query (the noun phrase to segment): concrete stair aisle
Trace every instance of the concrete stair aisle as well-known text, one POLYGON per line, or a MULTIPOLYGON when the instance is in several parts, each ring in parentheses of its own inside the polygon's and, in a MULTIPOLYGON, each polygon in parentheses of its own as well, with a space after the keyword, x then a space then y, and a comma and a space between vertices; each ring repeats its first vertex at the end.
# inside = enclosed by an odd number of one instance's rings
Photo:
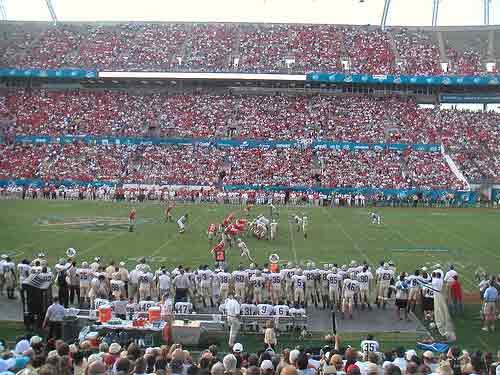
POLYGON ((490 30, 488 34, 488 46, 486 58, 487 60, 486 62, 494 61, 496 60, 495 57, 496 56, 495 52, 495 32, 494 30, 490 30))
POLYGON ((436 31, 436 38, 438 42, 440 58, 441 63, 442 62, 448 62, 449 60, 446 50, 446 43, 444 39, 443 33, 440 31, 436 31))
MULTIPOLYGON (((389 31, 387 31, 386 34, 388 36, 388 40, 390 48, 395 58, 394 61, 395 67, 398 68, 398 63, 403 63, 405 62, 401 61, 401 57, 398 50, 397 46, 392 33, 389 31)), ((404 66, 404 64, 401 65, 404 66)))

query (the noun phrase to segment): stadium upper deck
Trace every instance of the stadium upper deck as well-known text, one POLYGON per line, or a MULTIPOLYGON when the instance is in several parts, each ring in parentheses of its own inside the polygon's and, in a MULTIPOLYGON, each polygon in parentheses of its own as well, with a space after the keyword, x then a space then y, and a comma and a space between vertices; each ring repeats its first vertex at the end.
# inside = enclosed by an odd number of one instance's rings
POLYGON ((102 70, 137 71, 163 71, 167 70, 225 72, 229 71, 252 72, 348 71, 356 73, 434 75, 443 74, 475 74, 496 73, 500 70, 494 65, 500 58, 500 28, 492 27, 390 28, 385 33, 377 27, 364 26, 282 24, 256 24, 210 23, 204 24, 170 23, 84 24, 74 23, 60 24, 56 27, 45 23, 8 22, 0 25, 0 66, 22 68, 96 68, 102 70), (442 63, 447 64, 444 72, 442 63))

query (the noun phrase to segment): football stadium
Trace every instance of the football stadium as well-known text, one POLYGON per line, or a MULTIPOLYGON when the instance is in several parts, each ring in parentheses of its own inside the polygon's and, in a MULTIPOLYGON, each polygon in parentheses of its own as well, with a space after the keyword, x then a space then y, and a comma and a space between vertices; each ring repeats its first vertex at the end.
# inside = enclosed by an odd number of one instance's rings
POLYGON ((500 337, 495 321, 500 318, 500 35, 500 1, 402 0, 293 0, 147 2, 140 4, 132 1, 0 0, 0 353, 0 372, 7 374, 64 374, 301 375, 500 374, 500 337))

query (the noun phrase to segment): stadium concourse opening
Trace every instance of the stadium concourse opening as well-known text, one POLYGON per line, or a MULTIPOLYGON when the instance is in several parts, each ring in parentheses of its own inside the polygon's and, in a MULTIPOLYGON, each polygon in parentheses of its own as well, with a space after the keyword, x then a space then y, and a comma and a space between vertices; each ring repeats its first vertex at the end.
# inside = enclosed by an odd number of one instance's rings
MULTIPOLYGON (((436 27, 440 1, 434 1, 433 27, 390 27, 390 1, 385 1, 381 27, 287 22, 62 22, 56 4, 46 0, 53 23, 10 21, 0 23, 0 245, 5 251, 0 260, 0 315, 15 322, 0 331, 15 351, 0 360, 4 370, 27 370, 32 366, 51 374, 72 364, 67 374, 84 368, 89 375, 110 371, 142 373, 206 373, 239 375, 235 368, 247 368, 248 375, 345 374, 405 373, 482 374, 500 367, 491 356, 464 354, 461 349, 494 351, 500 343, 495 327, 500 301, 498 213, 500 196, 500 119, 499 30, 496 26, 436 27), (37 334, 14 341, 12 332, 37 334), (203 351, 197 362, 185 348, 203 351), (437 353, 448 353, 438 369, 437 353), (220 362, 217 349, 228 353, 220 362)), ((3 19, 17 6, 0 1, 3 19)), ((485 1, 485 23, 489 23, 489 1, 485 1)), ((355 5, 371 7, 373 0, 355 5)))

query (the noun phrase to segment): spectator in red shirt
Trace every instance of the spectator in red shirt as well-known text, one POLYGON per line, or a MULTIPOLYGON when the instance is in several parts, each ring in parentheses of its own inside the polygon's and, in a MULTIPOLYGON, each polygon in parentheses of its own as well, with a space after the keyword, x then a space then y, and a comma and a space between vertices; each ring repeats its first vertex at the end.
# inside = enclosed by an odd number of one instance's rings
POLYGON ((453 276, 453 280, 450 284, 449 291, 449 303, 450 311, 454 316, 455 314, 462 315, 464 312, 463 299, 462 292, 462 288, 460 283, 458 279, 458 275, 453 276))

